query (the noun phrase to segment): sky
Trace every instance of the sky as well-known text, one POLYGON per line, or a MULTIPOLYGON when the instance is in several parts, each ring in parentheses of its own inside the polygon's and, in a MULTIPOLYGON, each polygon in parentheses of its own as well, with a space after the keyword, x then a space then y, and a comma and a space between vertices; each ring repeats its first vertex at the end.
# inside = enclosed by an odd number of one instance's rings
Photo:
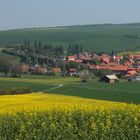
POLYGON ((0 30, 11 29, 23 28, 38 27, 49 27, 60 26, 75 25, 92 24, 113 23, 127 23, 140 22, 140 0, 0 0, 0 30))

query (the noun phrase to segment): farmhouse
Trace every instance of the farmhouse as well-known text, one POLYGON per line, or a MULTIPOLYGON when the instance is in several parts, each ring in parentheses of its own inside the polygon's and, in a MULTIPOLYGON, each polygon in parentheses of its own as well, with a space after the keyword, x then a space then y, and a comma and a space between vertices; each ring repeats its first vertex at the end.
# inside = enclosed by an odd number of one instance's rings
POLYGON ((109 83, 114 83, 118 81, 118 77, 115 75, 107 75, 103 77, 102 76, 101 81, 103 81, 109 83))
POLYGON ((70 68, 68 72, 70 76, 73 76, 77 74, 77 70, 74 68, 70 68))

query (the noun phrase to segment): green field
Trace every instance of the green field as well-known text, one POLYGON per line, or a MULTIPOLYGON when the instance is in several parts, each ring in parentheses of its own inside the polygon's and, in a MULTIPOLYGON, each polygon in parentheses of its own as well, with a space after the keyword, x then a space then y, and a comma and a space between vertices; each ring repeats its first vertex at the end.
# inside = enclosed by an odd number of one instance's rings
POLYGON ((123 49, 132 48, 136 49, 136 47, 140 48, 140 24, 128 24, 124 25, 105 25, 75 26, 71 27, 43 28, 23 29, 4 31, 0 31, 0 44, 3 45, 20 44, 24 42, 26 40, 34 41, 39 40, 45 43, 59 44, 63 44, 66 48, 67 47, 69 43, 77 43, 82 44, 85 50, 100 51, 111 51, 111 49, 121 50, 123 49), (136 38, 127 38, 126 35, 133 35, 138 37, 136 38))
POLYGON ((23 87, 28 87, 32 89, 33 91, 37 92, 41 91, 45 91, 50 94, 58 94, 62 95, 75 96, 92 99, 104 100, 120 102, 134 103, 139 104, 140 102, 140 83, 138 82, 124 82, 113 84, 102 83, 97 81, 97 79, 92 79, 90 80, 86 83, 81 83, 79 78, 68 77, 64 78, 60 77, 52 77, 44 76, 42 79, 42 76, 27 76, 27 77, 16 79, 18 78, 0 78, 0 88, 23 87), (55 88, 56 87, 61 84, 63 84, 63 87, 55 88))

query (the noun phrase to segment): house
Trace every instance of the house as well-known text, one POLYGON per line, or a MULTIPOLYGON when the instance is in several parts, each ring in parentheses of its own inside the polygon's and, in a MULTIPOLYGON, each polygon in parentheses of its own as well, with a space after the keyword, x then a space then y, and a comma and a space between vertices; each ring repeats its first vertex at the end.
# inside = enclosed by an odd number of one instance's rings
POLYGON ((138 54, 130 54, 129 57, 130 59, 134 59, 135 58, 140 59, 140 53, 136 53, 138 54))
POLYGON ((43 67, 42 67, 38 64, 36 64, 36 66, 35 64, 33 68, 32 66, 32 70, 31 68, 32 72, 40 74, 45 74, 47 72, 47 68, 43 67))
POLYGON ((59 68, 53 68, 53 72, 56 73, 60 73, 61 71, 61 69, 59 68))
POLYGON ((23 73, 28 73, 30 68, 28 64, 22 63, 20 66, 20 71, 23 73))
POLYGON ((76 61, 74 62, 81 63, 84 61, 82 60, 77 59, 78 60, 74 60, 76 61))
POLYGON ((130 61, 126 61, 126 63, 125 61, 123 65, 126 66, 130 67, 132 64, 130 61))
POLYGON ((94 68, 98 70, 102 70, 106 69, 110 70, 115 73, 126 74, 127 72, 128 67, 123 65, 113 63, 111 64, 107 64, 109 65, 105 64, 99 65, 94 68))
POLYGON ((76 75, 77 74, 77 70, 74 68, 70 68, 68 71, 69 75, 72 76, 76 75))
POLYGON ((81 59, 84 64, 89 64, 87 63, 92 64, 93 60, 93 57, 85 56, 83 57, 82 58, 81 56, 80 61, 81 59))
POLYGON ((118 77, 115 75, 107 75, 103 77, 99 80, 102 81, 109 83, 114 83, 118 81, 118 77))
POLYGON ((135 77, 136 79, 136 81, 140 81, 140 76, 139 75, 135 77))
POLYGON ((126 77, 127 75, 127 77, 132 76, 136 76, 137 75, 137 71, 135 70, 131 70, 127 71, 126 77))
POLYGON ((67 60, 70 61, 75 61, 76 57, 74 56, 67 56, 67 60))
POLYGON ((41 67, 36 67, 35 70, 35 72, 41 74, 45 74, 47 72, 47 68, 41 67))
POLYGON ((104 57, 100 60, 104 63, 109 64, 110 62, 110 58, 106 57, 104 57))
POLYGON ((140 81, 140 76, 136 76, 134 77, 133 75, 132 77, 128 77, 128 81, 140 81))
POLYGON ((99 56, 101 62, 104 63, 109 64, 111 60, 111 57, 107 54, 101 54, 103 55, 99 56))
POLYGON ((120 62, 123 58, 123 56, 116 56, 114 60, 115 62, 120 63, 120 62))

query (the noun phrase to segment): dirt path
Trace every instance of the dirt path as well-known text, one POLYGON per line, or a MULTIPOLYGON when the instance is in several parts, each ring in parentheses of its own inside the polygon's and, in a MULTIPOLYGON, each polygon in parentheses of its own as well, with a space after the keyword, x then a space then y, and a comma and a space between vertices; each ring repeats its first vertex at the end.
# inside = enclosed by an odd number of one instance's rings
POLYGON ((50 88, 39 92, 46 92, 56 89, 63 87, 65 85, 60 84, 60 85, 55 86, 57 87, 50 88))

